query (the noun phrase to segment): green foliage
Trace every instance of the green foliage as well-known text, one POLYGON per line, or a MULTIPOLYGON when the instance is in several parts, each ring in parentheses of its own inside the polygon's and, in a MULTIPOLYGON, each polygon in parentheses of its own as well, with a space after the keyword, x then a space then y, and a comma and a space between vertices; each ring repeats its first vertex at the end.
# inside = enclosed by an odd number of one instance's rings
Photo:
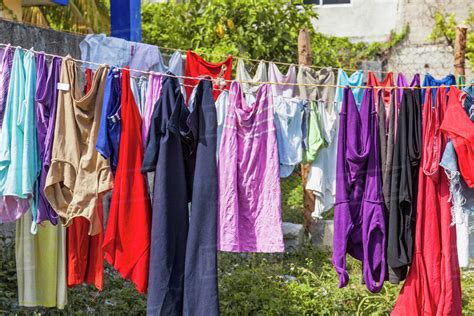
MULTIPOLYGON (((144 42, 156 44, 161 46, 195 50, 200 53, 208 53, 225 55, 232 54, 247 57, 256 57, 269 60, 274 59, 281 61, 294 61, 297 56, 297 41, 298 33, 301 28, 312 28, 311 19, 318 16, 311 7, 302 5, 302 1, 276 0, 253 1, 245 0, 214 0, 202 1, 192 0, 177 4, 172 2, 164 3, 147 4, 142 7, 143 37, 144 42)), ((220 60, 223 56, 212 56, 211 60, 220 60)))
MULTIPOLYGON (((430 35, 429 35, 428 39, 433 41, 437 41, 442 40, 451 46, 454 47, 455 36, 456 32, 456 26, 459 24, 454 13, 448 13, 444 11, 437 11, 435 14, 435 24, 430 35)), ((471 69, 474 70, 474 9, 470 9, 467 19, 462 23, 468 28, 467 33, 466 58, 469 61, 471 69)))
POLYGON ((303 5, 302 1, 276 0, 255 1, 251 0, 210 0, 202 1, 192 0, 177 4, 173 2, 163 3, 145 4, 142 8, 143 41, 152 44, 162 47, 186 49, 192 49, 206 56, 211 61, 222 60, 224 56, 231 54, 255 59, 276 60, 286 62, 297 62, 297 40, 300 29, 305 28, 309 30, 311 38, 314 64, 321 66, 325 65, 353 67, 361 60, 375 58, 383 54, 401 40, 409 32, 407 27, 400 35, 394 34, 388 43, 351 43, 348 38, 328 36, 315 32, 312 23, 317 18, 317 14, 313 6, 303 5))

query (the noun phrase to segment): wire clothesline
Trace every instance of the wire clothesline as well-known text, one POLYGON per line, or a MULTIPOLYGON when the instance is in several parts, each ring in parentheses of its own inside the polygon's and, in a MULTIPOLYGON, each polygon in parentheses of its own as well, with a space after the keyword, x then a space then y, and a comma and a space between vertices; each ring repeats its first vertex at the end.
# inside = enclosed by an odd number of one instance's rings
MULTIPOLYGON (((255 85, 259 85, 263 84, 285 86, 321 87, 342 88, 346 87, 364 89, 372 88, 377 89, 415 89, 438 88, 441 86, 422 86, 424 87, 416 86, 412 87, 402 86, 384 86, 350 85, 327 84, 307 83, 293 83, 281 82, 263 81, 241 80, 229 80, 222 78, 219 80, 229 83, 236 81, 240 83, 245 83, 255 85)), ((106 64, 93 62, 74 58, 69 55, 65 56, 57 55, 31 49, 27 49, 20 46, 15 46, 10 44, 0 43, 0 46, 6 47, 10 46, 12 48, 20 49, 27 52, 31 52, 35 54, 44 54, 45 56, 61 58, 67 58, 77 63, 99 66, 111 66, 106 64)), ((162 75, 162 76, 180 79, 205 80, 213 81, 215 79, 203 77, 196 77, 176 75, 169 73, 163 73, 151 71, 147 71, 122 67, 113 66, 117 69, 126 70, 132 72, 150 75, 162 75)), ((457 84, 458 87, 474 86, 473 82, 472 83, 457 84)))

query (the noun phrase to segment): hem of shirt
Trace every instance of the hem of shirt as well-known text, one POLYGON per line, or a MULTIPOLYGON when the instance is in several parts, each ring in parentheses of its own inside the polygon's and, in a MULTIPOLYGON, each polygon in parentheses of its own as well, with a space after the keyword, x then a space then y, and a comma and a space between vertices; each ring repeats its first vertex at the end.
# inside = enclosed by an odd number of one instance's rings
POLYGON ((64 305, 62 304, 52 303, 48 303, 41 301, 32 302, 28 301, 19 301, 18 305, 20 306, 27 307, 38 307, 53 308, 57 308, 63 310, 65 307, 67 303, 67 301, 64 305))
POLYGON ((218 251, 223 252, 246 252, 269 253, 278 253, 285 252, 285 248, 283 243, 281 244, 270 244, 264 245, 246 244, 248 245, 236 244, 227 243, 223 244, 218 244, 218 251))

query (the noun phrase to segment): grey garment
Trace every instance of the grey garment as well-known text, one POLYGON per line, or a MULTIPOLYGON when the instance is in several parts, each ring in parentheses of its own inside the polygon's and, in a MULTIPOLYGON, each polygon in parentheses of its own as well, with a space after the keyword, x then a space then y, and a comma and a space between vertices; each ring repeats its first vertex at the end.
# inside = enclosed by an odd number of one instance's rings
POLYGON ((138 108, 141 116, 143 117, 144 116, 145 108, 146 92, 147 88, 148 80, 145 76, 142 76, 138 78, 132 77, 130 78, 131 84, 131 89, 138 108))
POLYGON ((110 211, 111 202, 112 194, 112 190, 109 190, 104 194, 102 199, 103 207, 103 222, 104 232, 106 228, 110 211))
POLYGON ((457 161, 457 157, 454 146, 450 140, 446 146, 440 164, 440 166, 444 168, 449 180, 450 198, 452 205, 451 209, 452 215, 452 221, 456 226, 456 231, 458 258, 460 267, 468 267, 472 256, 470 256, 470 231, 474 231, 474 226, 469 224, 469 218, 474 215, 474 189, 470 188, 464 181, 459 171, 457 161))
MULTIPOLYGON (((387 121, 385 105, 382 96, 383 90, 378 90, 378 119, 380 147, 380 155, 382 178, 382 185, 385 207, 385 214, 386 222, 388 222, 391 196, 391 184, 392 170, 396 132, 395 125, 396 97, 395 89, 391 94, 391 99, 389 107, 389 116, 387 121)), ((390 267, 387 267, 389 283, 397 284, 401 281, 402 277, 400 276, 407 272, 403 270, 401 274, 390 267)))
POLYGON ((383 193, 386 209, 386 215, 390 207, 390 201, 392 166, 393 162, 394 148, 396 133, 395 127, 396 95, 395 91, 392 91, 389 112, 389 117, 387 121, 385 106, 381 95, 383 91, 381 89, 379 92, 378 116, 380 147, 382 178, 383 193))
POLYGON ((300 65, 297 77, 297 82, 300 84, 311 84, 316 86, 298 86, 300 87, 296 93, 298 97, 306 99, 320 101, 331 102, 335 101, 336 87, 326 86, 317 86, 318 85, 335 85, 336 78, 332 68, 330 67, 323 68, 317 71, 309 67, 304 65, 300 65))

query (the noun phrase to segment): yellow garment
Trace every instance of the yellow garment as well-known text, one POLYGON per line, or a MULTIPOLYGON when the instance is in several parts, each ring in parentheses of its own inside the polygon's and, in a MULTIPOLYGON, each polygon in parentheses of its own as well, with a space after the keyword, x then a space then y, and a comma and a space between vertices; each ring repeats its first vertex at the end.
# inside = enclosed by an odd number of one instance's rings
POLYGON ((30 230, 32 221, 31 210, 30 210, 16 222, 16 263, 18 290, 19 305, 31 307, 38 306, 64 308, 67 301, 66 270, 66 228, 61 225, 54 226, 49 222, 44 222, 38 226, 38 231, 36 235, 31 235, 30 230))

